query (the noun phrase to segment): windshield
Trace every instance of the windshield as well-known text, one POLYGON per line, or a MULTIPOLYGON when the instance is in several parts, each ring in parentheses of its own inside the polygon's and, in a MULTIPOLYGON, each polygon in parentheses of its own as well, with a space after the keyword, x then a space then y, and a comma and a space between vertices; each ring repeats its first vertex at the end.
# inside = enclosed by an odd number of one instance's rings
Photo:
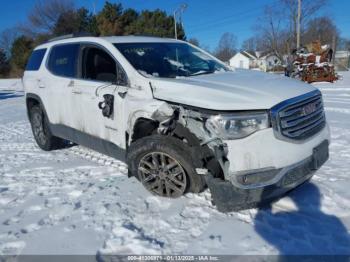
POLYGON ((227 71, 229 69, 203 52, 185 43, 116 43, 115 46, 125 57, 132 65, 137 70, 142 74, 148 76, 167 78, 185 77, 218 72, 223 71, 227 71))

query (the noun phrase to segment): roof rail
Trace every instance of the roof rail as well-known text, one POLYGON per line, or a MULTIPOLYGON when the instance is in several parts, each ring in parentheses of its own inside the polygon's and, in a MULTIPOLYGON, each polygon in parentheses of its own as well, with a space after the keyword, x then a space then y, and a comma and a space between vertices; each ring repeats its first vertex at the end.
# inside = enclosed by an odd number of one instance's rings
POLYGON ((143 34, 139 34, 125 35, 128 36, 143 37, 147 37, 162 38, 170 38, 172 37, 159 36, 155 35, 150 33, 151 34, 144 33, 143 34))
POLYGON ((83 32, 78 32, 80 33, 75 33, 64 35, 50 39, 46 42, 51 42, 60 40, 72 38, 79 37, 88 37, 88 36, 92 37, 97 36, 91 33, 83 32))

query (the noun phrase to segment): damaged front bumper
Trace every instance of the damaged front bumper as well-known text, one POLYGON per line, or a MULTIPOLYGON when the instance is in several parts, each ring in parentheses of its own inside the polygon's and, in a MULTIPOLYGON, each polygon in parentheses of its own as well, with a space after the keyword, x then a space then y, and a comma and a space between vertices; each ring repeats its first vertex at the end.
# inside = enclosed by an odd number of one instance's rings
MULTIPOLYGON (((213 201, 220 212, 227 212, 240 210, 258 206, 263 203, 277 198, 305 182, 313 176, 314 172, 322 166, 326 162, 329 157, 329 152, 328 148, 329 144, 329 140, 324 140, 321 144, 314 148, 312 156, 300 162, 276 171, 278 171, 278 180, 271 184, 252 187, 240 187, 236 186, 230 181, 215 178, 210 174, 205 175, 206 182, 211 192, 213 201)), ((261 175, 266 176, 267 171, 262 171, 261 175)), ((255 172, 254 174, 259 176, 259 173, 255 172)), ((272 170, 271 170, 271 172, 277 172, 272 170)))
POLYGON ((224 140, 210 132, 205 124, 207 115, 200 112, 178 106, 169 107, 165 106, 151 117, 160 123, 158 132, 162 134, 173 133, 182 138, 193 148, 193 159, 198 160, 194 166, 198 175, 203 175, 212 194, 213 201, 219 211, 227 212, 249 208, 274 199, 291 190, 311 178, 314 173, 329 157, 328 148, 330 136, 328 125, 316 135, 304 141, 290 141, 276 138, 273 128, 266 128, 240 139, 224 140), (180 127, 188 132, 180 132, 180 127))

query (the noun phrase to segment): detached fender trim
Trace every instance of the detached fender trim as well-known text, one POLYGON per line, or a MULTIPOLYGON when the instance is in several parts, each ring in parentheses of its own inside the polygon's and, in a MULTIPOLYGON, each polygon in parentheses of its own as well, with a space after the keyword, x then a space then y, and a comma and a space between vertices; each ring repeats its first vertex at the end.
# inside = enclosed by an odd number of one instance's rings
POLYGON ((217 178, 214 178, 212 175, 208 174, 204 176, 207 184, 211 192, 213 204, 217 207, 218 211, 225 213, 227 212, 238 211, 252 208, 261 207, 268 203, 278 199, 282 197, 287 193, 292 190, 304 183, 313 176, 314 172, 304 174, 299 180, 294 183, 290 185, 283 185, 282 183, 278 183, 265 187, 254 189, 241 189, 237 187, 233 186, 231 182, 217 178))
POLYGON ((288 192, 299 186, 311 178, 314 174, 329 158, 328 140, 324 140, 319 146, 314 149, 314 154, 299 165, 295 166, 288 170, 280 180, 273 184, 262 187, 247 189, 243 189, 233 185, 230 181, 223 180, 213 177, 211 173, 208 173, 204 175, 207 184, 211 192, 213 201, 219 211, 224 212, 238 211, 239 210, 262 206, 268 202, 278 199, 288 192))

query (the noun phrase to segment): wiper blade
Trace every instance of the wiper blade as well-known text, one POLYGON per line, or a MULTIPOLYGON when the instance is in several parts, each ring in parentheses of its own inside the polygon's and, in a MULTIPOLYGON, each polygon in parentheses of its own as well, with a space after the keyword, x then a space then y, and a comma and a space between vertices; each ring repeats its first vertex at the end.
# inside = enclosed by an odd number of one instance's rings
POLYGON ((200 75, 211 74, 215 72, 216 71, 198 71, 198 72, 188 75, 191 76, 196 76, 200 75))

